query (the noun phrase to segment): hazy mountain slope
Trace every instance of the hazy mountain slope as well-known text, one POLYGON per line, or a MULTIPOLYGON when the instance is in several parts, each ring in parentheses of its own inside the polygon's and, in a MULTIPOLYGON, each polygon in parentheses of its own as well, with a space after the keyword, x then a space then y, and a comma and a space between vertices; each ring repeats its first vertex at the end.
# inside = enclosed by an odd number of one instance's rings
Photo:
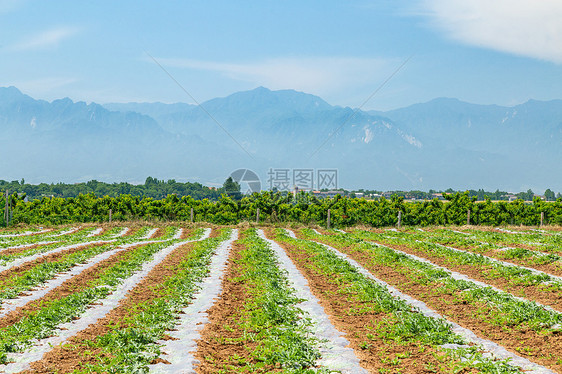
POLYGON ((352 188, 404 189, 457 188, 479 188, 516 190, 550 188, 562 190, 560 151, 562 144, 562 101, 541 102, 531 101, 514 107, 486 106, 464 103, 454 99, 438 99, 387 112, 366 112, 330 105, 319 97, 291 90, 271 91, 263 87, 204 102, 201 107, 187 104, 137 103, 96 105, 63 99, 50 102, 35 100, 13 88, 0 88, 0 140, 4 144, 0 159, 0 179, 19 179, 23 177, 30 181, 79 181, 95 178, 110 181, 143 181, 147 175, 220 184, 236 168, 249 168, 259 173, 266 188, 268 168, 338 168, 340 186, 352 188))
POLYGON ((236 168, 238 154, 225 147, 220 147, 196 136, 173 134, 163 130, 152 117, 132 112, 112 112, 96 104, 75 103, 68 99, 56 100, 51 103, 33 99, 12 88, 0 88, 0 140, 3 144, 0 162, 0 178, 9 180, 25 178, 31 182, 80 181, 94 178, 110 181, 126 180, 142 182, 147 175, 209 181, 208 169, 225 164, 236 168), (199 162, 203 157, 206 162, 199 162))

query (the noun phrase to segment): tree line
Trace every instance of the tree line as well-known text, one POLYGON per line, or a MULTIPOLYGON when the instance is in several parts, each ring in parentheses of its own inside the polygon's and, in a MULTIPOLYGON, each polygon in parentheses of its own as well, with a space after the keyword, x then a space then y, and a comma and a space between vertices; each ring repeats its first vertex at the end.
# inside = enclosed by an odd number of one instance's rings
POLYGON ((70 184, 62 183, 51 184, 43 183, 35 185, 26 183, 24 179, 20 181, 14 181, 8 182, 0 179, 0 190, 14 192, 27 196, 28 200, 39 199, 46 197, 76 197, 82 194, 93 194, 98 197, 108 196, 115 197, 126 194, 134 196, 145 197, 150 197, 156 199, 162 199, 171 194, 174 194, 181 197, 186 196, 191 196, 196 199, 208 199, 216 201, 220 198, 221 194, 225 192, 222 188, 211 188, 198 183, 192 183, 190 182, 182 183, 172 179, 165 181, 148 176, 143 184, 137 185, 123 182, 119 183, 107 183, 94 180, 86 182, 70 184))
MULTIPOLYGON (((34 185, 26 183, 24 179, 20 181, 10 181, 0 180, 0 191, 18 192, 26 195, 29 200, 45 197, 76 197, 81 194, 87 194, 92 193, 99 197, 107 196, 116 197, 125 194, 142 197, 151 197, 155 199, 162 199, 171 194, 181 197, 190 196, 198 200, 206 198, 213 201, 217 201, 223 193, 241 198, 240 185, 229 177, 224 183, 222 187, 216 188, 208 187, 201 184, 188 182, 184 183, 171 179, 166 181, 148 176, 143 184, 133 184, 124 182, 118 183, 107 183, 94 180, 73 184, 61 183, 51 184, 43 183, 34 185)), ((450 188, 443 191, 429 190, 428 192, 415 190, 409 191, 391 191, 386 193, 401 196, 407 199, 432 200, 438 194, 444 192, 448 194, 459 192, 450 188)), ((483 201, 489 198, 493 200, 507 200, 510 195, 508 192, 497 190, 493 192, 480 189, 478 190, 468 190, 469 197, 476 197, 478 201, 483 201)), ((376 194, 381 195, 384 191, 359 189, 355 191, 348 191, 344 189, 339 189, 342 196, 347 195, 354 197, 357 191, 367 196, 376 194)), ((524 192, 517 193, 516 197, 531 202, 535 196, 534 192, 530 189, 524 192)), ((546 201, 554 201, 562 195, 547 189, 544 193, 546 201)))
MULTIPOLYGON (((11 225, 20 223, 37 225, 108 221, 110 210, 114 221, 143 220, 174 221, 190 221, 192 208, 194 220, 218 224, 235 224, 245 221, 255 221, 258 208, 260 212, 260 222, 293 222, 325 225, 329 208, 332 225, 340 227, 362 224, 376 227, 395 226, 400 212, 402 224, 414 226, 443 225, 461 225, 466 223, 469 209, 471 224, 484 225, 539 225, 542 213, 545 224, 562 224, 562 198, 550 203, 536 197, 531 204, 520 199, 510 202, 504 201, 494 202, 489 199, 479 202, 467 192, 444 195, 447 200, 434 200, 409 202, 396 195, 389 199, 369 200, 352 198, 338 195, 334 198, 319 199, 303 192, 297 195, 268 191, 241 197, 221 195, 215 200, 171 194, 162 199, 125 194, 99 197, 93 193, 81 194, 75 197, 45 197, 28 201, 21 194, 13 193, 8 197, 11 210, 11 225)), ((6 201, 3 196, 0 200, 1 209, 5 206, 6 201)), ((6 221, 0 220, 4 226, 6 221)))

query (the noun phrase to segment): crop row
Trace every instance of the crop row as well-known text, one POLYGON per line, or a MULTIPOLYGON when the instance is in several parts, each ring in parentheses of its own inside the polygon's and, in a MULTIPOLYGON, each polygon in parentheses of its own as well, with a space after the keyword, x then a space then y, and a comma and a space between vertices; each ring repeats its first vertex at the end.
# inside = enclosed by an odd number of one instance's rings
POLYGON ((4 318, 4 327, 0 329, 0 358, 3 363, 8 363, 8 353, 20 352, 31 346, 36 339, 42 339, 51 335, 59 325, 77 318, 86 311, 87 307, 93 303, 106 297, 116 290, 122 282, 138 270, 157 253, 175 243, 172 241, 163 241, 149 244, 140 244, 118 254, 92 268, 80 277, 73 278, 38 301, 30 303, 21 310, 15 311, 4 318))
POLYGON ((552 368, 561 369, 562 360, 559 354, 562 344, 559 334, 562 320, 560 313, 477 282, 472 281, 466 277, 459 277, 452 272, 386 246, 376 245, 350 235, 319 235, 310 230, 303 230, 302 235, 331 245, 345 252, 375 274, 404 292, 425 302, 447 318, 464 326, 474 326, 478 335, 487 336, 495 342, 526 357, 533 357, 533 361, 552 368))
MULTIPOLYGON (((295 233, 279 228, 233 230, 228 228, 186 231, 170 226, 156 230, 145 227, 130 237, 115 238, 122 228, 102 231, 88 228, 59 236, 60 242, 43 252, 29 252, 7 264, 22 263, 0 273, 0 297, 8 299, 0 316, 0 372, 49 372, 170 373, 194 370, 199 373, 254 372, 316 373, 411 372, 463 372, 514 373, 523 370, 536 373, 562 369, 562 314, 458 273, 468 273, 491 283, 501 278, 517 287, 545 287, 542 293, 556 295, 556 278, 497 261, 469 249, 472 243, 467 241, 462 250, 446 247, 461 244, 460 234, 415 230, 377 233, 357 230, 346 234, 334 231, 322 233, 302 228, 295 233), (97 243, 102 235, 106 241, 97 243)), ((495 249, 495 242, 487 250, 495 249)))

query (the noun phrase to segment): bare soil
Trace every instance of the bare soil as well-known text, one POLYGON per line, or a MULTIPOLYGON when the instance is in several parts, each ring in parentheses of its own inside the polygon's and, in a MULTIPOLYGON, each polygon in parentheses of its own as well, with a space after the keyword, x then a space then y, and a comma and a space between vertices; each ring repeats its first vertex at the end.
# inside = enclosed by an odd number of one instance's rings
POLYGON ((0 284, 10 279, 15 276, 31 269, 41 263, 53 262, 57 261, 63 257, 70 254, 106 244, 107 243, 97 243, 95 244, 87 244, 81 245, 77 247, 51 254, 47 254, 36 259, 32 261, 27 262, 19 266, 13 267, 0 272, 0 284))
MULTIPOLYGON (((106 316, 68 340, 64 345, 59 345, 43 356, 41 360, 31 364, 31 369, 23 373, 38 373, 71 372, 84 368, 86 364, 94 364, 100 361, 97 357, 107 357, 108 353, 100 349, 87 346, 85 342, 94 340, 99 336, 106 334, 116 324, 126 329, 127 323, 123 320, 132 313, 135 313, 135 307, 144 302, 160 298, 159 290, 164 281, 175 273, 177 266, 189 253, 195 243, 191 242, 178 247, 171 253, 158 265, 134 288, 128 294, 120 303, 118 307, 109 312, 106 316)), ((214 229, 212 235, 217 236, 214 229)), ((165 358, 158 361, 165 362, 165 358)), ((163 338, 170 338, 168 335, 163 338)))
POLYGON ((479 267, 467 264, 464 265, 454 264, 441 257, 403 245, 394 245, 383 243, 379 243, 428 260, 435 264, 456 272, 466 275, 473 279, 483 282, 515 295, 529 299, 552 307, 557 310, 562 312, 562 291, 550 290, 543 286, 537 286, 531 285, 529 286, 519 285, 512 281, 509 281, 504 278, 498 278, 489 273, 493 270, 493 266, 483 266, 479 267))
MULTIPOLYGON (((372 373, 387 372, 418 373, 426 373, 433 372, 433 368, 439 368, 444 371, 443 363, 438 360, 439 352, 434 348, 411 342, 398 342, 383 338, 375 334, 376 327, 389 323, 389 315, 372 311, 367 308, 367 303, 355 300, 347 286, 341 279, 324 274, 312 264, 307 253, 296 247, 285 243, 279 242, 289 256, 307 280, 313 294, 318 298, 321 305, 335 327, 346 334, 345 338, 350 341, 350 346, 360 360, 360 365, 372 373), (366 337, 373 335, 370 339, 366 337)), ((274 237, 273 232, 269 229, 266 234, 270 239, 274 237)), ((461 371, 468 374, 473 371, 461 371)))
POLYGON ((139 245, 125 250, 115 254, 109 258, 102 261, 87 269, 78 275, 66 281, 58 287, 52 290, 40 299, 31 302, 13 311, 4 317, 0 318, 0 329, 9 326, 19 321, 26 315, 40 309, 44 303, 59 299, 65 297, 89 287, 90 283, 99 277, 100 274, 106 269, 120 261, 128 255, 128 253, 143 245, 139 245))
MULTIPOLYGON (((216 303, 209 309, 208 314, 209 321, 200 333, 202 338, 197 341, 197 349, 195 357, 201 363, 195 368, 197 373, 208 374, 243 365, 239 362, 258 363, 249 353, 258 344, 253 342, 242 342, 238 340, 242 337, 242 331, 237 328, 240 314, 244 309, 248 298, 247 286, 237 279, 241 274, 241 268, 239 261, 241 257, 240 252, 245 249, 245 245, 235 242, 230 256, 222 283, 222 293, 216 303)), ((279 368, 265 366, 261 372, 280 372, 279 368)))
POLYGON ((396 264, 392 267, 374 263, 369 254, 349 247, 339 246, 337 248, 350 256, 371 272, 376 277, 399 289, 400 291, 426 303, 429 307, 448 319, 472 331, 479 337, 491 340, 504 347, 510 351, 557 372, 562 372, 562 332, 548 330, 534 331, 522 326, 508 326, 504 324, 495 324, 491 322, 497 314, 496 310, 483 303, 471 304, 466 302, 461 292, 450 292, 442 285, 433 283, 425 285, 419 284, 413 272, 396 264))
POLYGON ((182 233, 180 237, 180 239, 184 240, 187 239, 193 235, 195 230, 192 228, 187 228, 183 227, 183 229, 182 233))

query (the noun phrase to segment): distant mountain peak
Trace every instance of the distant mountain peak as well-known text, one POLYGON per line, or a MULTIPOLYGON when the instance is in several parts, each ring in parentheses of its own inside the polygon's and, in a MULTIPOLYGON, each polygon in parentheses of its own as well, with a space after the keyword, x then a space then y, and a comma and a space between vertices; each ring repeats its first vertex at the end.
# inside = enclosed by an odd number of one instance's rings
POLYGON ((28 97, 28 96, 24 94, 17 88, 13 86, 8 86, 10 87, 0 87, 0 99, 3 100, 8 100, 19 99, 23 97, 28 97))
POLYGON ((321 98, 317 96, 291 89, 275 90, 271 90, 262 86, 260 86, 252 90, 236 92, 226 97, 213 99, 202 104, 206 108, 238 108, 243 107, 250 111, 269 109, 284 111, 306 112, 310 111, 327 110, 334 108, 321 98))

